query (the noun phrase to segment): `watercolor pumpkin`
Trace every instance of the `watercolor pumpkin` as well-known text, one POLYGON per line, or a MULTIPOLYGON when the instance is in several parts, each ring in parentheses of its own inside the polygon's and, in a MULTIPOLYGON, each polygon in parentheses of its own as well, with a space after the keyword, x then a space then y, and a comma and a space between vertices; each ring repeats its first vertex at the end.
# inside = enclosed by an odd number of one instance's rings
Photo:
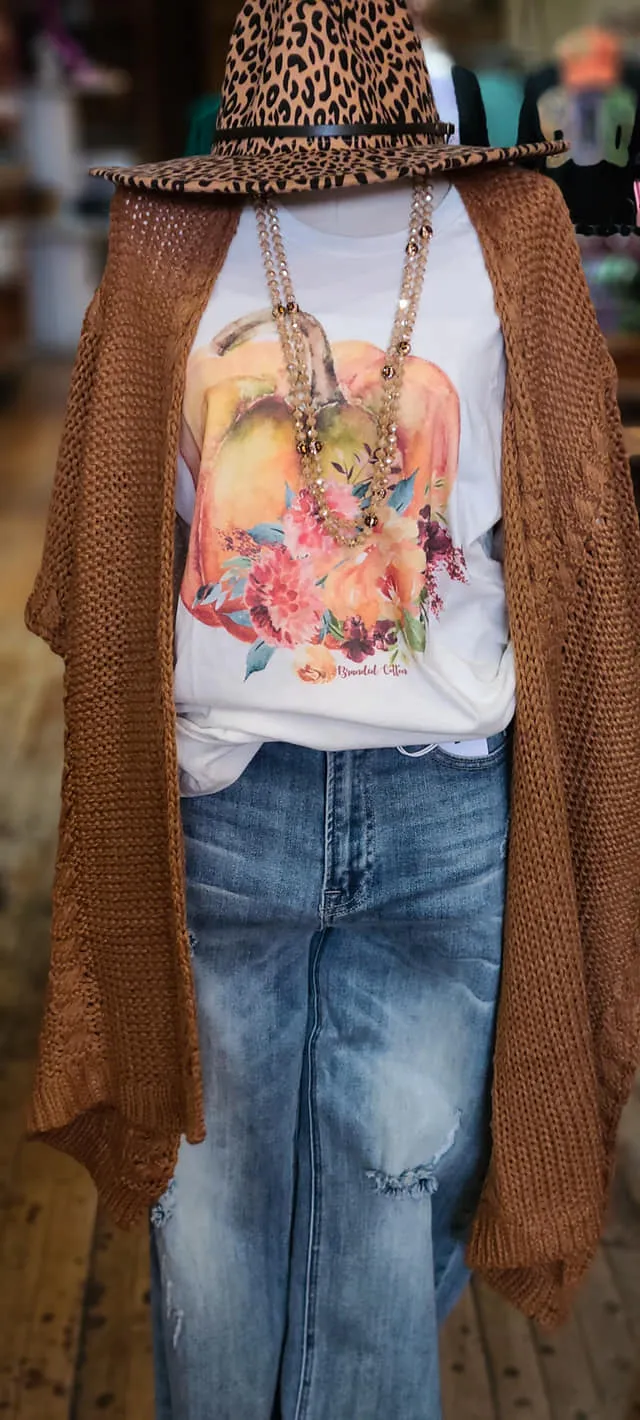
MULTIPOLYGON (((445 510, 457 472, 460 427, 459 402, 455 389, 441 369, 413 356, 407 360, 398 420, 398 463, 393 494, 381 509, 379 527, 365 545, 350 551, 333 543, 321 530, 309 491, 302 487, 282 351, 268 311, 235 322, 191 356, 180 449, 198 487, 188 557, 181 593, 185 605, 206 625, 222 627, 247 644, 264 635, 269 646, 339 645, 345 626, 363 626, 367 644, 380 650, 385 634, 375 629, 402 620, 404 610, 418 617, 425 584, 425 550, 417 532, 426 509, 434 527, 445 510), (266 607, 267 588, 275 602, 266 607)), ((323 444, 322 467, 333 506, 344 516, 357 516, 370 479, 385 352, 362 342, 340 342, 331 348, 320 324, 305 313, 301 315, 319 434, 323 444)), ((310 653, 300 662, 299 675, 315 680, 309 667, 328 664, 310 653)))

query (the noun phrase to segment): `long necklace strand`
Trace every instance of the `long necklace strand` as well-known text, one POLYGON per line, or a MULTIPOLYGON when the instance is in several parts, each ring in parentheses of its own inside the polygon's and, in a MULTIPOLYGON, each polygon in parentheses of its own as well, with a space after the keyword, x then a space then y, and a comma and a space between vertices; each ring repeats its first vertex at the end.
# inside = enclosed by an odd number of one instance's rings
POLYGON ((324 477, 321 456, 324 448, 318 432, 308 351, 285 252, 276 205, 263 196, 255 199, 258 234, 272 307, 285 362, 303 484, 311 492, 319 521, 336 543, 354 548, 366 540, 379 523, 377 510, 392 488, 397 471, 397 417, 406 359, 410 354, 432 231, 432 186, 427 180, 415 179, 400 293, 382 373, 383 386, 376 426, 376 445, 371 458, 372 475, 359 522, 343 518, 332 509, 326 492, 331 483, 324 477))

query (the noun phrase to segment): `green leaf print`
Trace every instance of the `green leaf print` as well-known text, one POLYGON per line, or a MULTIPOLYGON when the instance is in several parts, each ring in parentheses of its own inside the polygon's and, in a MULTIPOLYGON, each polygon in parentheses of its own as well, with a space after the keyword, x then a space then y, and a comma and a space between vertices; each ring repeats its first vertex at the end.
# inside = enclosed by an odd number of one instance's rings
POLYGON ((225 574, 223 579, 225 583, 225 595, 231 598, 243 599, 248 579, 244 578, 239 579, 231 575, 225 574))
POLYGON ((424 622, 415 618, 409 611, 404 611, 402 622, 402 629, 405 640, 410 650, 415 653, 420 653, 424 652, 426 645, 426 630, 424 622))
POLYGON ((411 476, 400 481, 396 486, 387 501, 387 505, 400 515, 404 514, 410 506, 414 495, 415 481, 417 474, 417 469, 411 476))
POLYGON ((260 545, 275 545, 284 541, 284 533, 283 529, 279 524, 271 523, 265 523, 254 526, 248 530, 250 536, 260 545))
POLYGON ((242 610, 227 612, 228 619, 241 626, 248 627, 254 626, 249 612, 242 610))
POLYGON ((275 647, 268 646, 263 640, 258 640, 251 647, 247 655, 245 677, 245 682, 253 674, 265 669, 275 652, 275 647))
POLYGON ((335 639, 339 641, 343 641, 344 631, 343 624, 337 620, 329 609, 325 609, 320 626, 320 640, 323 641, 327 635, 331 635, 335 639))
POLYGON ((197 592, 192 605, 194 609, 200 606, 217 603, 222 601, 224 597, 224 590, 219 582, 214 584, 206 584, 200 587, 197 592))
POLYGON ((252 568, 253 563, 251 558, 242 555, 238 555, 224 560, 223 566, 228 571, 232 571, 236 573, 240 571, 246 571, 252 568))

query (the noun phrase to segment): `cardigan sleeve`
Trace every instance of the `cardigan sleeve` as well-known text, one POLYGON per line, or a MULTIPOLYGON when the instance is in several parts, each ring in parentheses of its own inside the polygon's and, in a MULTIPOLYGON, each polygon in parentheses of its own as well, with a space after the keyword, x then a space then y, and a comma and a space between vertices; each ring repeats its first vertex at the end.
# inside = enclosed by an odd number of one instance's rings
POLYGON ((92 401, 101 331, 102 290, 99 286, 86 312, 68 394, 62 437, 59 449, 47 521, 41 564, 26 609, 25 619, 28 629, 46 641, 55 654, 65 655, 67 606, 72 576, 75 513, 81 484, 86 431, 92 401))
POLYGON ((573 573, 564 646, 565 669, 557 712, 563 724, 567 761, 573 753, 573 782, 582 788, 574 809, 577 827, 572 839, 575 878, 579 891, 592 1030, 599 1061, 598 1079, 606 1151, 611 1160, 622 1108, 626 1103, 640 1056, 640 532, 616 391, 616 374, 608 354, 604 352, 601 370, 601 398, 595 409, 590 449, 583 455, 580 498, 594 505, 591 527, 587 529, 581 558, 573 573), (588 715, 580 714, 581 705, 588 707, 588 715))

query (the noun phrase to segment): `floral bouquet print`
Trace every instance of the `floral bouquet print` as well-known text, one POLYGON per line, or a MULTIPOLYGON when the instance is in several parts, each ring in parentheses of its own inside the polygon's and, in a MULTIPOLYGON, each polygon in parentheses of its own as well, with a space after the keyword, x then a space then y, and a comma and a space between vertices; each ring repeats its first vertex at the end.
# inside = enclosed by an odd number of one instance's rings
MULTIPOLYGON (((458 395, 448 378, 434 365, 415 357, 408 360, 399 417, 397 466, 393 469, 389 496, 379 511, 379 523, 365 546, 350 549, 336 545, 323 528, 311 490, 300 485, 294 427, 286 395, 287 380, 277 339, 257 337, 272 325, 269 311, 235 322, 192 356, 181 451, 196 486, 196 504, 181 600, 194 617, 247 643, 246 677, 263 671, 280 650, 293 651, 292 670, 306 684, 327 684, 349 665, 363 668, 381 658, 390 670, 426 650, 429 620, 442 612, 447 583, 467 581, 463 551, 454 545, 447 525, 446 506, 457 473, 460 423, 458 395)), ((375 426, 384 351, 359 341, 330 344, 319 322, 303 316, 329 505, 344 518, 355 519, 368 505, 368 492, 376 463, 375 426)))

